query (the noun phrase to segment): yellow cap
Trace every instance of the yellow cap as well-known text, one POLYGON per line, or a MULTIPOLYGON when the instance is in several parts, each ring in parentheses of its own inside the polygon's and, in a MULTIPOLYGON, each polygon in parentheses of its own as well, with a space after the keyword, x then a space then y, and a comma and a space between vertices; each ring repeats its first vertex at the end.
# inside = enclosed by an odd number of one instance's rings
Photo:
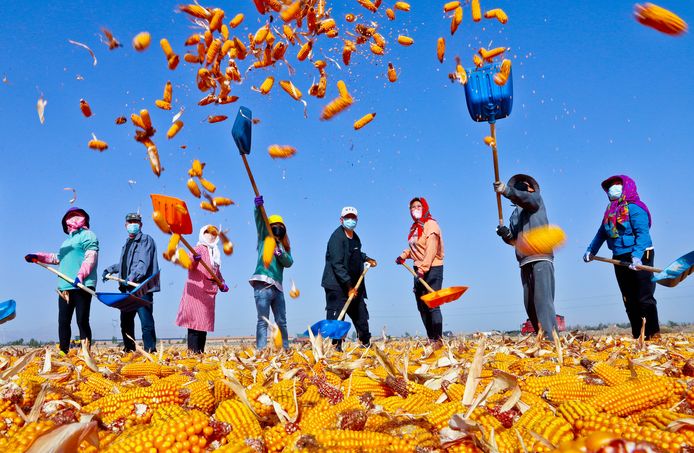
POLYGON ((275 215, 271 215, 268 219, 269 224, 278 223, 284 224, 283 218, 281 216, 274 214, 275 215))

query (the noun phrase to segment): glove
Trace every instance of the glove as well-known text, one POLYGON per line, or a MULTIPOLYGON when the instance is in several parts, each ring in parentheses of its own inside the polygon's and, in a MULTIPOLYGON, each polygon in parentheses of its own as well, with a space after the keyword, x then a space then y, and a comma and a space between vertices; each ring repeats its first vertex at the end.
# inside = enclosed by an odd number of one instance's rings
POLYGON ((110 273, 106 270, 104 270, 102 274, 102 282, 105 283, 108 281, 107 277, 109 274, 110 273))
POLYGON ((494 191, 500 194, 505 194, 507 190, 507 188, 506 184, 500 181, 496 181, 493 183, 494 191))
POLYGON ((631 269, 637 271, 637 266, 642 266, 642 264, 643 264, 641 259, 636 257, 632 257, 632 264, 628 267, 631 269))
POLYGON ((372 267, 376 267, 377 265, 377 261, 373 259, 368 259, 366 262, 372 267))
POLYGON ((496 230, 496 234, 505 240, 509 240, 513 237, 512 236, 510 229, 506 226, 497 226, 496 230))
POLYGON ((79 277, 78 278, 77 276, 72 284, 77 289, 82 282, 79 277))
POLYGON ((592 261, 594 256, 590 251, 586 251, 583 257, 584 262, 588 263, 588 262, 592 261))
POLYGON ((197 254, 197 253, 193 255, 193 260, 197 262, 201 261, 201 255, 197 254))
POLYGON ((280 247, 276 247, 274 253, 275 256, 278 257, 282 256, 283 251, 282 250, 280 247))
POLYGON ((31 263, 38 262, 39 258, 37 254, 26 254, 24 258, 26 262, 31 263))
POLYGON ((350 288, 348 292, 348 297, 355 298, 357 295, 357 289, 353 288, 350 288))
POLYGON ((229 288, 227 284, 225 283, 219 288, 220 290, 220 291, 225 293, 229 291, 229 288))
POLYGON ((401 265, 405 263, 405 259, 404 259, 400 256, 399 256, 395 259, 395 263, 398 265, 401 265))
POLYGON ((422 269, 418 268, 417 270, 417 274, 418 278, 424 279, 425 273, 422 269))
POLYGON ((256 207, 260 207, 264 205, 264 201, 262 195, 259 196, 254 198, 254 203, 256 207))

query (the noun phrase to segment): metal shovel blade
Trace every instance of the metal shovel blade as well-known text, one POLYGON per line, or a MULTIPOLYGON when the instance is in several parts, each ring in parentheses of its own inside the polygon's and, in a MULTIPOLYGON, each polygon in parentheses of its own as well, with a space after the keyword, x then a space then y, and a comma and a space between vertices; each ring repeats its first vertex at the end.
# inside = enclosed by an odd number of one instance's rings
MULTIPOLYGON (((351 327, 351 323, 349 322, 337 320, 322 320, 312 325, 310 329, 314 336, 320 334, 323 338, 342 339, 347 335, 351 327)), ((306 330, 303 335, 308 335, 308 330, 306 330)))
POLYGON ((16 302, 12 299, 0 302, 0 324, 7 322, 15 318, 16 314, 16 302))
POLYGON ((467 286, 455 286, 446 288, 421 296, 422 301, 430 308, 435 308, 445 303, 451 302, 456 300, 462 296, 466 292, 469 287, 467 286))
POLYGON ((252 112, 248 107, 241 106, 238 112, 232 128, 232 135, 240 154, 250 154, 251 149, 252 129, 252 112))
POLYGON ((664 286, 673 287, 677 285, 688 276, 694 272, 694 251, 692 251, 674 261, 659 273, 653 275, 652 281, 664 286))

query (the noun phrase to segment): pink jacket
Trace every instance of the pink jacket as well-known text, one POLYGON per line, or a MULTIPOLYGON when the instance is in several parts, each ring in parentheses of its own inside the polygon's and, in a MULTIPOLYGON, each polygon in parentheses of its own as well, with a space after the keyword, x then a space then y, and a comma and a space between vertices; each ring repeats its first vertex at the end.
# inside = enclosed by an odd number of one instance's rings
POLYGON ((443 266, 444 248, 440 227, 436 221, 432 219, 424 223, 423 232, 422 236, 416 238, 416 242, 410 243, 410 247, 402 252, 400 256, 404 259, 413 259, 416 267, 424 272, 428 272, 432 266, 443 266))
MULTIPOLYGON (((205 268, 199 263, 193 261, 188 273, 188 277, 180 303, 178 313, 175 321, 177 326, 197 330, 210 332, 214 331, 215 311, 215 300, 219 288, 205 268)), ((224 282, 218 266, 212 263, 207 248, 203 245, 197 245, 194 250, 200 255, 202 260, 215 270, 217 277, 224 282)))

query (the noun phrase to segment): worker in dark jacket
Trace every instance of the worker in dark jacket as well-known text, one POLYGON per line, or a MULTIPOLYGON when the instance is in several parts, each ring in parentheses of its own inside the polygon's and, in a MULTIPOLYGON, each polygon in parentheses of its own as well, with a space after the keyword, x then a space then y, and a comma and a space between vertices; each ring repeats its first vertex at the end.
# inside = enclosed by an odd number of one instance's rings
MULTIPOLYGON (((555 286, 553 260, 553 254, 524 255, 516 247, 516 257, 520 265, 523 288, 524 301, 526 312, 536 332, 542 327, 548 339, 553 340, 553 331, 557 328, 554 301, 555 286)), ((509 227, 503 226, 497 227, 497 233, 508 245, 514 245, 519 235, 537 227, 547 225, 548 221, 545 207, 540 192, 539 183, 529 175, 517 174, 510 178, 507 185, 499 181, 494 182, 494 190, 513 202, 516 206, 509 220, 509 227)))
MULTIPOLYGON (((126 217, 125 226, 128 234, 128 238, 121 252, 120 262, 106 268, 103 272, 102 278, 105 282, 107 275, 112 274, 129 282, 140 283, 159 271, 157 258, 156 245, 152 237, 141 232, 142 220, 139 213, 128 213, 126 217)), ((134 324, 135 314, 139 316, 141 325, 144 348, 147 352, 156 352, 156 338, 155 325, 153 317, 153 304, 129 312, 121 311, 120 320, 125 351, 135 351, 135 342, 129 338, 135 338, 134 332, 135 328, 134 324)), ((138 296, 153 303, 153 293, 160 290, 158 276, 143 294, 138 296)), ((125 283, 121 282, 118 289, 123 293, 133 290, 125 283)))
MULTIPOLYGON (((354 325, 360 342, 367 347, 370 343, 371 334, 369 330, 368 321, 369 316, 365 300, 367 296, 364 281, 359 288, 355 289, 356 284, 363 271, 365 261, 373 268, 378 263, 362 252, 360 239, 355 230, 358 218, 357 208, 352 207, 344 207, 341 212, 340 225, 332 234, 328 242, 326 254, 326 261, 321 284, 326 293, 326 320, 336 320, 350 294, 355 295, 347 311, 354 325)), ((340 350, 341 342, 334 342, 340 350)))

